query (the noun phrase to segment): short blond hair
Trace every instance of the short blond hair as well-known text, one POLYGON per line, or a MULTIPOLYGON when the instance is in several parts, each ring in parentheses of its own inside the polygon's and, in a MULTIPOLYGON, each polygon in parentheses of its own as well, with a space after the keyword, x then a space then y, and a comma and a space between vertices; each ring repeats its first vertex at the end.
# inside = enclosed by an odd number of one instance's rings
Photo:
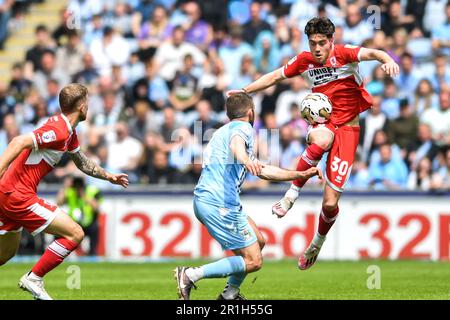
POLYGON ((72 83, 65 86, 61 91, 59 95, 59 102, 62 113, 70 112, 74 111, 79 105, 87 99, 88 91, 87 87, 81 84, 76 83, 72 83))

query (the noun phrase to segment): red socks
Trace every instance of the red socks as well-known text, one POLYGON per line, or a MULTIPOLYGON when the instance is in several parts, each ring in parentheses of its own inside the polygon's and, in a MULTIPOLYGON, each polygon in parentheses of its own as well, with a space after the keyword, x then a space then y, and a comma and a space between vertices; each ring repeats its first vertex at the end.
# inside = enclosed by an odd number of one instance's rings
MULTIPOLYGON (((326 151, 319 146, 315 144, 311 144, 306 148, 301 157, 297 165, 297 171, 304 171, 312 167, 316 166, 326 151)), ((298 179, 293 181, 294 185, 300 188, 306 183, 307 179, 298 179)))
POLYGON ((64 238, 60 238, 51 243, 39 260, 35 265, 31 271, 36 275, 42 277, 62 263, 65 258, 74 250, 78 247, 78 244, 70 240, 64 238))
POLYGON ((319 219, 318 233, 323 236, 327 234, 334 223, 336 219, 339 212, 339 207, 337 207, 332 211, 326 211, 322 206, 322 210, 319 219))

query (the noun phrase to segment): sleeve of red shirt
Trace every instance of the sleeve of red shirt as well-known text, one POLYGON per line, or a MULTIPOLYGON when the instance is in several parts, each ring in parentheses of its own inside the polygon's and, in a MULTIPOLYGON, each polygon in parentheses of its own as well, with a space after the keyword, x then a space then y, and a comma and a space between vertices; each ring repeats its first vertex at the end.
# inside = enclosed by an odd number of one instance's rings
POLYGON ((71 153, 75 153, 79 151, 80 149, 80 147, 76 131, 74 130, 73 134, 72 135, 68 144, 68 152, 71 153))
POLYGON ((361 47, 357 46, 350 45, 346 45, 342 47, 341 52, 342 55, 346 63, 360 62, 359 55, 359 54, 361 47))
POLYGON ((300 66, 301 60, 303 56, 303 52, 299 54, 290 59, 286 65, 284 65, 283 69, 283 73, 284 77, 289 78, 290 78, 294 77, 300 74, 300 66))
POLYGON ((47 123, 32 132, 31 135, 33 139, 33 146, 35 150, 42 149, 46 149, 63 150, 65 142, 67 138, 68 133, 65 132, 60 128, 52 123, 47 123))

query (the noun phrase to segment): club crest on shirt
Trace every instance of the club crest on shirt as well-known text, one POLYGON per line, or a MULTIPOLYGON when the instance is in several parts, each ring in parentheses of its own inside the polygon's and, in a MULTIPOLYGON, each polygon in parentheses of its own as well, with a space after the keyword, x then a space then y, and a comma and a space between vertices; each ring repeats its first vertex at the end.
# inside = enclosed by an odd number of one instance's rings
POLYGON ((55 141, 56 141, 56 135, 54 131, 52 130, 45 132, 42 135, 42 139, 44 143, 49 143, 55 141))
POLYGON ((330 58, 330 62, 333 67, 336 66, 337 63, 336 58, 335 56, 334 56, 330 58))

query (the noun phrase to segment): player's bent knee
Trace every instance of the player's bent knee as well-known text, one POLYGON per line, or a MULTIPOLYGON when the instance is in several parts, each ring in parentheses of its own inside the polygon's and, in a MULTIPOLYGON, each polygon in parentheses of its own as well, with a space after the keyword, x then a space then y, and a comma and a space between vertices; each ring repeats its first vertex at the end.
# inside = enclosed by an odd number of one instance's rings
POLYGON ((322 205, 324 210, 329 211, 333 211, 338 207, 338 203, 337 201, 329 200, 328 201, 324 201, 322 205))
POLYGON ((261 269, 262 267, 263 262, 262 261, 262 257, 260 256, 258 257, 256 257, 250 260, 250 259, 246 261, 246 270, 248 273, 255 272, 261 269))
POLYGON ((80 225, 76 224, 75 224, 73 228, 71 229, 69 234, 67 238, 72 241, 78 243, 78 244, 81 243, 84 238, 85 235, 83 230, 80 225))
POLYGON ((309 139, 310 143, 318 145, 322 149, 326 150, 330 149, 331 146, 333 141, 333 137, 331 134, 327 133, 324 134, 324 131, 316 131, 315 134, 311 135, 309 139))

